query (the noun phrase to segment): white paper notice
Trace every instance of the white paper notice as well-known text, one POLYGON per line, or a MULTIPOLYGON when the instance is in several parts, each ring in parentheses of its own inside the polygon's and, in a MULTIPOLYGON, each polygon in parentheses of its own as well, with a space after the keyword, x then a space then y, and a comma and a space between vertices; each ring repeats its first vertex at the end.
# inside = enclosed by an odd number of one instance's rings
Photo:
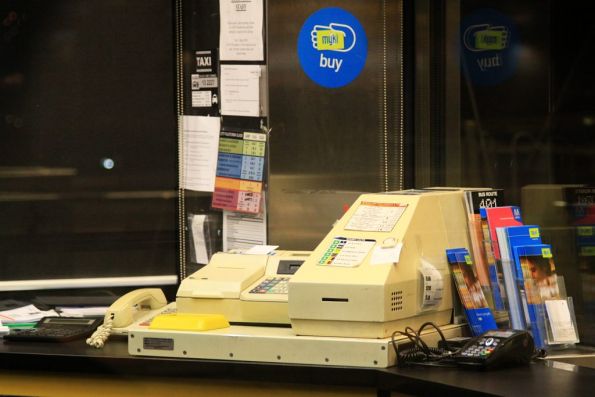
POLYGON ((266 245, 266 218, 265 214, 256 215, 252 215, 229 211, 223 211, 223 251, 235 250, 244 251, 249 249, 256 245, 266 245))
POLYGON ((182 187, 191 190, 212 192, 214 188, 217 161, 220 126, 220 118, 216 117, 192 116, 182 116, 183 130, 183 146, 184 158, 182 187))
POLYGON ((220 60, 253 61, 260 61, 264 60, 263 30, 263 0, 220 0, 220 60))
POLYGON ((260 116, 260 85, 261 69, 260 65, 221 65, 221 115, 230 115, 256 117, 260 116))
POLYGON ((193 215, 191 222, 191 228, 192 234, 196 257, 196 262, 200 264, 207 264, 209 260, 208 256, 206 243, 205 238, 205 225, 206 215, 202 214, 200 215, 193 215))
POLYGON ((545 304, 549 321, 551 328, 554 343, 573 343, 578 342, 578 340, 570 313, 567 301, 562 299, 560 300, 546 300, 545 304))
POLYGON ((392 231, 399 219, 406 209, 407 205, 395 203, 367 202, 362 201, 344 229, 348 230, 369 231, 388 232, 392 231))
POLYGON ((266 255, 270 254, 274 251, 280 246, 276 245, 255 245, 249 249, 244 252, 245 254, 254 255, 266 255))
POLYGON ((4 324, 18 323, 23 322, 36 322, 47 316, 59 316, 59 314, 54 310, 43 311, 31 304, 31 305, 24 306, 19 308, 8 310, 0 312, 0 318, 4 324))
POLYGON ((370 262, 371 265, 392 264, 396 264, 399 262, 400 254, 403 245, 400 241, 399 243, 392 247, 388 247, 378 246, 374 248, 370 262))
POLYGON ((191 97, 192 99, 192 107, 212 107, 211 91, 192 91, 191 97))
POLYGON ((439 305, 441 303, 444 287, 444 281, 441 273, 435 266, 426 260, 421 259, 421 266, 420 270, 422 274, 423 284, 422 308, 426 309, 432 307, 439 305))
POLYGON ((60 312, 60 316, 67 317, 74 317, 97 316, 104 316, 107 312, 109 308, 108 306, 97 306, 93 307, 61 307, 55 308, 60 312))

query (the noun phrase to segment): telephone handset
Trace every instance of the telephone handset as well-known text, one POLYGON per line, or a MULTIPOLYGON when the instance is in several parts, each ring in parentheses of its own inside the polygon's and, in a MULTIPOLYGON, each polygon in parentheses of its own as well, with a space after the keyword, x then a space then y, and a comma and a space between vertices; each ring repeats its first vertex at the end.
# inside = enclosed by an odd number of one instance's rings
POLYGON ((129 292, 118 299, 111 305, 106 314, 104 322, 111 318, 113 330, 126 327, 134 322, 139 320, 141 316, 145 315, 148 310, 153 310, 161 308, 167 304, 166 298, 162 290, 158 288, 144 288, 135 290, 129 292))
POLYGON ((533 338, 527 331, 507 330, 492 330, 486 332, 480 336, 472 339, 463 346, 452 358, 454 362, 463 366, 471 366, 483 369, 490 369, 500 367, 528 364, 533 357, 535 348, 533 338))
POLYGON ((158 288, 143 288, 131 291, 117 299, 108 309, 105 316, 103 325, 100 326, 92 336, 87 339, 87 344, 98 348, 102 348, 110 334, 126 334, 128 326, 143 319, 145 317, 149 317, 153 314, 155 310, 162 308, 167 305, 167 300, 162 290, 158 288))

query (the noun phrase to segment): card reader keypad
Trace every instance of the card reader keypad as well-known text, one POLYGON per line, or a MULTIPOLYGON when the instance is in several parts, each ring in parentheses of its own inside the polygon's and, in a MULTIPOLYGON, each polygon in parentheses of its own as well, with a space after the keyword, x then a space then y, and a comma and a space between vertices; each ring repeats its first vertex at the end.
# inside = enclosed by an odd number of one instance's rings
POLYGON ((261 294, 288 294, 288 285, 289 277, 268 277, 251 290, 250 293, 261 294))
POLYGON ((461 356, 472 357, 484 357, 488 356, 493 352, 500 342, 498 338, 489 337, 478 339, 476 343, 474 343, 468 347, 460 353, 461 356))

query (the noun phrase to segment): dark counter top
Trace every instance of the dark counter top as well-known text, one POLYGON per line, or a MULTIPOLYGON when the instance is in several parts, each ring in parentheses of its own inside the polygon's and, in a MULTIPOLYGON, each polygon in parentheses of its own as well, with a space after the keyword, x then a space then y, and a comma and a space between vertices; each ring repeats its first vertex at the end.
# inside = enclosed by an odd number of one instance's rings
POLYGON ((75 374, 98 373, 117 376, 185 377, 212 379, 336 386, 370 387, 378 390, 378 395, 390 395, 389 390, 416 395, 436 395, 440 393, 464 395, 537 396, 591 396, 595 387, 595 369, 566 364, 556 367, 556 362, 542 361, 534 362, 528 366, 481 372, 476 370, 452 368, 432 368, 424 367, 402 368, 393 367, 385 369, 232 361, 146 357, 128 355, 126 338, 111 338, 103 349, 88 347, 82 340, 58 344, 42 343, 0 342, 0 370, 49 371, 59 374, 75 374))

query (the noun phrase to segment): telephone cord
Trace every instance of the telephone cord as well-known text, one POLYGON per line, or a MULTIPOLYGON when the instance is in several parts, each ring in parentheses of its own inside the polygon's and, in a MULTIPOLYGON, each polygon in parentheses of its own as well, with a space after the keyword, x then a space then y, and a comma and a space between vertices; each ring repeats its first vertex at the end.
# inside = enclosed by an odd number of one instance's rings
POLYGON ((103 322, 105 324, 100 325, 96 330, 86 341, 87 344, 96 348, 102 348, 109 337, 113 326, 113 314, 103 322))

